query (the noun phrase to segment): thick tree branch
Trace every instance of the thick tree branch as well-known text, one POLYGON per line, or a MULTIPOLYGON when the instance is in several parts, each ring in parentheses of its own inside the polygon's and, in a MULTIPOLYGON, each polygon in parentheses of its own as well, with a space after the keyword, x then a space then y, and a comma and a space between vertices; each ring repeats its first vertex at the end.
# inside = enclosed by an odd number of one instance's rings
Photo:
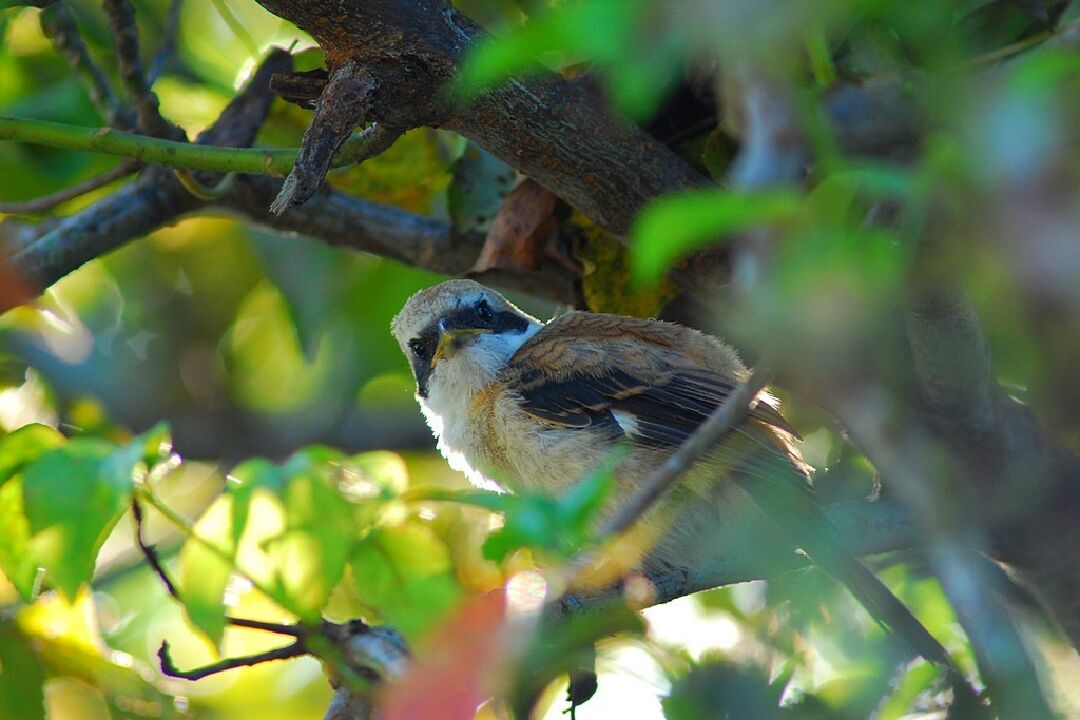
POLYGON ((317 38, 326 52, 331 72, 353 60, 370 73, 380 87, 369 117, 396 129, 427 125, 440 126, 458 132, 537 181, 607 229, 621 235, 628 230, 637 211, 653 197, 703 183, 704 179, 663 145, 607 110, 603 101, 583 85, 549 74, 522 81, 514 80, 466 105, 453 106, 443 89, 454 75, 467 50, 483 36, 479 27, 444 0, 388 0, 384 2, 352 1, 331 5, 315 0, 260 0, 269 11, 290 20, 317 38))
POLYGON ((1080 543, 1080 458, 1057 442, 1027 408, 1007 395, 993 376, 988 344, 971 303, 952 284, 953 272, 940 239, 925 239, 920 246, 909 284, 906 327, 922 406, 929 424, 962 465, 968 494, 983 500, 976 508, 974 521, 993 529, 993 551, 996 557, 1014 564, 1063 628, 1075 647, 1080 648, 1080 561, 1071 553, 1061 553, 1056 549, 1080 543))
POLYGON ((322 183, 336 153, 357 125, 362 124, 369 110, 376 84, 372 76, 365 69, 350 61, 339 66, 332 72, 317 104, 311 121, 304 135, 295 165, 287 177, 278 196, 271 206, 271 212, 280 215, 291 205, 303 203, 313 195, 322 183))

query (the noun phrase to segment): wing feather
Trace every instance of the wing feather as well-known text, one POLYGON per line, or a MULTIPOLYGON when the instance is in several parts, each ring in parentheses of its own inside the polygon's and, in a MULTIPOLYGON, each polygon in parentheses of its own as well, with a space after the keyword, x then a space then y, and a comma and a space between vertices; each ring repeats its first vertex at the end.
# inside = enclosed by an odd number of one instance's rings
MULTIPOLYGON (((669 448, 680 445, 735 390, 730 376, 746 372, 731 350, 714 339, 676 325, 592 313, 570 313, 555 320, 520 348, 503 370, 503 381, 520 396, 522 409, 538 421, 548 426, 575 429, 614 424, 631 440, 650 447, 669 448)), ((764 397, 749 413, 752 420, 797 437, 794 430, 764 397)))

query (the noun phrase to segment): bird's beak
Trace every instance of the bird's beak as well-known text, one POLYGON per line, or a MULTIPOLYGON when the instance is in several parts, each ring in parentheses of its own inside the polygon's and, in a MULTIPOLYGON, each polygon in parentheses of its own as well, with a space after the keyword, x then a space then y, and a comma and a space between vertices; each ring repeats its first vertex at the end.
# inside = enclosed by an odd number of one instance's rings
POLYGON ((450 328, 446 318, 441 318, 438 323, 439 341, 431 361, 432 369, 441 359, 451 357, 455 353, 463 348, 479 335, 490 332, 490 330, 474 328, 450 328))

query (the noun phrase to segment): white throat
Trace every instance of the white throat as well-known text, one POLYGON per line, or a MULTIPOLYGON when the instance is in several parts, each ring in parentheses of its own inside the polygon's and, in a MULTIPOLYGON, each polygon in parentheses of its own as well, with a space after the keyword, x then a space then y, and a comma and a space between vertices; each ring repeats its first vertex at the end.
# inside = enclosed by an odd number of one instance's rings
POLYGON ((524 332, 480 335, 473 344, 440 361, 428 379, 428 396, 417 398, 425 417, 438 441, 437 446, 452 468, 464 472, 475 485, 491 489, 499 486, 484 476, 477 467, 477 453, 471 437, 472 429, 469 418, 470 405, 478 392, 494 381, 499 371, 522 345, 544 327, 540 322, 532 322, 524 332))

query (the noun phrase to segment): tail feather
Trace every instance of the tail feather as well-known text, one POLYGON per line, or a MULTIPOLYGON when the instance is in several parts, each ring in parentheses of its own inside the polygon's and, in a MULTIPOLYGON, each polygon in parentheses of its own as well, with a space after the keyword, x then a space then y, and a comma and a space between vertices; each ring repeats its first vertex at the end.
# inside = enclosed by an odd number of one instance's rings
POLYGON ((805 552, 812 562, 833 579, 844 585, 876 621, 890 632, 902 638, 919 654, 932 663, 952 667, 952 663, 945 649, 910 611, 878 578, 839 541, 835 529, 815 500, 800 467, 779 453, 759 453, 746 459, 733 475, 738 483, 767 517, 771 519, 792 544, 805 552))
MULTIPOLYGON (((894 594, 861 562, 841 547, 833 538, 825 539, 819 530, 816 539, 798 543, 814 564, 834 580, 843 584, 876 621, 887 630, 903 639, 926 660, 936 664, 947 666, 952 664, 947 652, 941 644, 894 594)), ((823 515, 822 522, 829 522, 823 515)))

